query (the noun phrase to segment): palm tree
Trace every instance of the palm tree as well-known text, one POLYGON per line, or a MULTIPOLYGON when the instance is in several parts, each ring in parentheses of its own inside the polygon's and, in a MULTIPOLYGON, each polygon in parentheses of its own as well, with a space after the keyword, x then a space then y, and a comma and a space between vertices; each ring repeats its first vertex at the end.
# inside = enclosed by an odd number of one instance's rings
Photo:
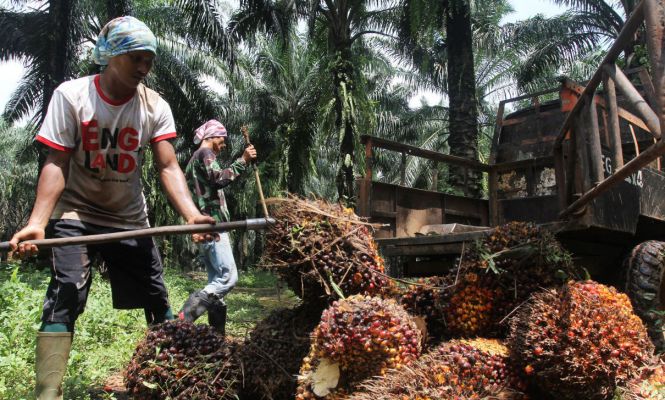
POLYGON ((0 8, 0 62, 15 59, 23 61, 26 68, 24 76, 5 107, 4 118, 10 123, 27 116, 35 109, 32 122, 38 123, 42 121, 53 92, 60 83, 73 77, 77 68, 79 45, 89 35, 79 2, 73 2, 65 0, 52 0, 44 3, 37 9, 28 8, 27 1, 15 1, 20 10, 0 8))
MULTIPOLYGON (((408 72, 393 69, 372 78, 369 85, 373 90, 369 92, 369 97, 376 105, 376 120, 370 127, 368 133, 375 136, 404 143, 408 143, 421 148, 445 153, 449 151, 448 138, 448 108, 441 105, 430 106, 425 104, 418 108, 412 110, 408 103, 409 95, 419 88, 418 77, 408 76, 408 72), (406 79, 400 84, 394 84, 393 79, 396 73, 406 79)), ((438 178, 438 169, 434 163, 417 157, 407 157, 405 167, 404 184, 410 187, 426 189, 438 189, 438 184, 434 188, 435 173, 438 178)), ((397 153, 376 149, 374 153, 373 168, 374 179, 395 184, 402 184, 401 168, 394 168, 401 163, 401 155, 397 153)))
POLYGON ((146 83, 161 93, 172 106, 179 130, 190 134, 200 121, 217 115, 223 110, 201 81, 200 75, 210 70, 212 64, 219 62, 232 62, 234 53, 231 42, 224 35, 224 24, 214 1, 198 0, 184 0, 168 3, 139 2, 130 0, 98 2, 87 0, 70 1, 49 0, 40 8, 32 10, 28 1, 16 1, 17 9, 0 8, 0 61, 19 59, 26 64, 26 73, 5 108, 4 116, 7 121, 13 122, 32 114, 32 121, 39 124, 44 117, 49 100, 56 87, 65 80, 98 70, 93 65, 85 50, 95 43, 97 33, 108 20, 119 15, 132 14, 145 21, 153 30, 158 38, 158 62, 146 83), (198 57, 205 50, 207 58, 198 57))
MULTIPOLYGON (((554 0, 555 3, 568 8, 566 12, 560 15, 548 18, 537 16, 523 21, 504 25, 502 42, 498 42, 500 46, 510 43, 515 49, 521 61, 515 75, 519 85, 524 91, 537 90, 550 85, 554 77, 562 73, 583 72, 590 68, 581 69, 588 59, 596 60, 604 47, 616 39, 637 2, 632 0, 626 0, 619 3, 602 0, 554 0)), ((623 64, 633 67, 646 64, 645 58, 640 56, 645 50, 644 31, 639 31, 634 40, 624 50, 623 64)))
POLYGON ((26 223, 34 200, 37 177, 36 160, 34 150, 30 145, 30 141, 26 139, 27 135, 24 128, 11 127, 5 122, 0 119, 0 152, 4 155, 0 161, 0 230, 2 234, 0 241, 5 241, 10 239, 14 232, 26 223))
POLYGON ((282 36, 300 19, 307 19, 311 38, 319 41, 327 53, 326 62, 329 73, 329 89, 332 94, 332 104, 334 112, 334 131, 339 140, 338 168, 336 183, 339 199, 353 203, 355 195, 354 167, 356 163, 356 148, 358 141, 358 114, 363 104, 362 78, 358 73, 365 49, 363 38, 369 34, 385 34, 390 18, 390 8, 380 8, 386 6, 384 2, 372 3, 368 1, 328 0, 314 2, 304 1, 266 1, 249 0, 241 2, 241 7, 229 28, 242 39, 249 40, 251 32, 261 30, 269 34, 282 36), (370 10, 370 4, 376 8, 370 10))
MULTIPOLYGON (((451 154, 471 159, 479 159, 478 144, 478 111, 480 106, 477 94, 474 53, 482 52, 489 40, 496 36, 495 32, 502 14, 510 10, 505 1, 485 1, 453 0, 441 2, 434 2, 423 0, 403 0, 400 4, 401 13, 399 23, 399 53, 430 79, 434 88, 446 94, 449 100, 449 145, 451 154)), ((478 196, 482 193, 481 175, 470 170, 465 178, 463 170, 452 167, 449 184, 464 193, 478 196)))
MULTIPOLYGON (((92 65, 87 49, 95 43, 97 33, 108 20, 119 15, 130 13, 145 21, 158 37, 158 62, 145 83, 160 92, 171 105, 178 130, 184 134, 177 144, 179 148, 189 145, 192 132, 203 121, 224 115, 225 111, 218 99, 205 85, 201 76, 213 73, 222 64, 233 62, 233 47, 224 34, 224 23, 215 2, 210 0, 182 0, 167 3, 129 0, 97 2, 89 0, 49 0, 35 10, 28 1, 14 1, 14 9, 0 8, 0 61, 19 58, 26 66, 26 73, 7 105, 4 116, 10 123, 31 115, 31 121, 36 125, 43 120, 51 96, 57 85, 68 79, 98 71, 97 67, 92 65)), ((171 211, 166 200, 157 189, 158 183, 149 164, 144 177, 148 194, 151 223, 176 224, 179 218, 171 211)))

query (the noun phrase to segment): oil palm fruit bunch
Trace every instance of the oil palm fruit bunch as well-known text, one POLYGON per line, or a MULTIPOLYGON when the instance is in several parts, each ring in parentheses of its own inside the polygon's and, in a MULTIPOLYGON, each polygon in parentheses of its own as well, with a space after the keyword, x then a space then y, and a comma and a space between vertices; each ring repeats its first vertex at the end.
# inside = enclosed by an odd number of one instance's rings
POLYGON ((422 356, 408 368, 390 371, 385 376, 364 382, 359 391, 349 397, 349 400, 423 400, 456 399, 464 400, 493 398, 494 399, 527 399, 522 391, 526 386, 511 365, 509 359, 509 350, 498 340, 475 339, 473 340, 455 340, 441 344, 422 356))
POLYGON ((358 295, 333 302, 323 313, 320 322, 312 334, 310 352, 303 362, 298 380, 296 400, 313 399, 339 399, 352 392, 360 381, 371 377, 384 374, 388 369, 399 368, 412 362, 420 355, 422 335, 409 314, 395 300, 358 295))
POLYGON ((446 298, 443 308, 447 326, 447 332, 452 336, 473 337, 483 333, 489 333, 493 331, 497 322, 494 316, 498 314, 495 309, 501 304, 496 300, 503 298, 503 292, 501 287, 488 281, 488 276, 479 276, 473 272, 464 273, 455 288, 446 298))
POLYGON ((612 288, 592 281, 569 282, 564 288, 545 290, 534 295, 512 318, 508 343, 514 360, 518 362, 532 382, 544 392, 561 399, 608 399, 617 387, 636 377, 640 369, 652 362, 653 347, 643 323, 634 313, 628 297, 612 288))
POLYGON ((621 400, 665 400, 665 364, 661 359, 652 365, 641 369, 637 377, 633 379, 618 389, 614 399, 621 400))
POLYGON ((426 324, 427 332, 433 337, 438 338, 445 332, 445 328, 441 297, 442 292, 448 283, 443 277, 428 277, 426 278, 420 278, 411 284, 402 289, 397 296, 400 303, 408 313, 414 316, 423 318, 426 324))
POLYGON ((310 345, 310 335, 320 320, 322 309, 303 304, 295 308, 275 310, 263 320, 257 323, 256 327, 251 331, 246 339, 241 356, 243 362, 244 380, 241 399, 268 400, 294 399, 297 383, 296 378, 303 360, 307 356, 310 345))
POLYGON ((281 199, 272 199, 272 216, 276 219, 276 223, 271 225, 266 236, 266 244, 262 264, 276 272, 298 296, 309 301, 320 301, 327 302, 339 296, 336 286, 346 295, 360 294, 375 295, 381 292, 390 282, 384 273, 385 266, 371 235, 371 226, 354 214, 352 209, 320 200, 307 200, 294 197, 281 199))
POLYGON ((565 283, 560 280, 565 277, 572 278, 580 275, 572 263, 571 255, 563 248, 550 231, 543 229, 532 223, 518 222, 511 222, 497 227, 484 239, 474 244, 470 252, 465 255, 463 265, 474 272, 482 271, 495 273, 499 278, 500 284, 510 287, 517 296, 523 299, 540 288, 565 283))
POLYGON ((128 393, 132 399, 142 400, 175 399, 236 399, 237 392, 240 380, 239 375, 240 369, 237 357, 238 343, 226 341, 224 337, 216 333, 213 328, 207 325, 196 325, 183 321, 170 321, 152 327, 138 345, 126 370, 125 377, 128 393))
POLYGON ((534 223, 512 222, 493 229, 484 239, 477 242, 462 256, 459 270, 451 271, 447 280, 452 281, 453 275, 456 283, 443 293, 441 297, 443 308, 451 335, 464 337, 485 336, 506 336, 507 325, 501 323, 505 317, 532 294, 544 287, 551 287, 564 283, 565 279, 581 275, 572 264, 570 255, 564 250, 550 232, 538 228, 534 223))

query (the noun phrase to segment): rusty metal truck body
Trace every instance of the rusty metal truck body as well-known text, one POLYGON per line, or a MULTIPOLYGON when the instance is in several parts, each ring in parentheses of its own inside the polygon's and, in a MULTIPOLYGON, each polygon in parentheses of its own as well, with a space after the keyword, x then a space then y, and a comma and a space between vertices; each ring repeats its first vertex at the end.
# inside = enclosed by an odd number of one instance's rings
POLYGON ((583 85, 562 78, 560 88, 503 101, 499 106, 489 163, 482 163, 369 136, 362 137, 365 148, 365 174, 358 182, 358 213, 383 226, 376 233, 378 244, 393 273, 413 276, 440 274, 452 266, 466 244, 487 234, 491 227, 511 221, 535 222, 555 231, 559 240, 596 279, 625 287, 632 298, 642 296, 641 307, 660 308, 665 304, 665 202, 665 174, 663 170, 665 143, 661 138, 661 127, 665 127, 665 41, 663 35, 665 24, 665 3, 657 0, 643 0, 636 8, 595 74, 583 85), (372 162, 376 148, 402 153, 402 169, 409 157, 421 157, 440 165, 450 165, 485 175, 488 189, 486 198, 474 198, 463 193, 455 195, 438 191, 405 187, 403 174, 400 182, 379 182, 372 162), (638 29, 645 29, 651 66, 624 72, 614 64, 622 50, 629 45, 638 29))

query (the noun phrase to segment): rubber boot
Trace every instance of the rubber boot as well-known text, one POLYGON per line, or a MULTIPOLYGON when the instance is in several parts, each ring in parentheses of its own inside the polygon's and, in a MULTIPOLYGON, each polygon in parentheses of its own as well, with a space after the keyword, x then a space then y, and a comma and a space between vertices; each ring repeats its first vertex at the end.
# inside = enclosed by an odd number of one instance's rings
POLYGON ((37 338, 35 367, 36 373, 36 388, 35 390, 36 400, 63 400, 62 382, 66 369, 72 342, 72 333, 68 332, 61 333, 43 332, 38 332, 37 338))
POLYGON ((170 307, 165 308, 167 309, 157 309, 145 308, 144 311, 146 322, 149 327, 174 319, 173 313, 170 307))
POLYGON ((212 305, 212 302, 208 294, 202 291, 196 291, 190 295, 184 304, 182 309, 179 313, 179 318, 186 321, 193 322, 197 319, 204 313, 210 309, 212 305))
POLYGON ((225 335, 225 326, 227 314, 227 307, 225 304, 217 303, 212 306, 208 311, 208 321, 210 326, 214 328, 217 332, 223 336, 225 335))

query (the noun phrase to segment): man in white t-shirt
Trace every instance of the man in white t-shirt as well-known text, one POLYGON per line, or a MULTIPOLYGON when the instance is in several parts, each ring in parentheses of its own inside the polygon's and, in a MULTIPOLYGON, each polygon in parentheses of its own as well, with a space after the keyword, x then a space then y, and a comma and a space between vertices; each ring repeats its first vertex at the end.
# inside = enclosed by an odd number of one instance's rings
MULTIPOLYGON (((202 215, 192 201, 184 176, 177 162, 173 146, 166 140, 176 137, 174 120, 169 105, 155 92, 140 84, 151 69, 156 51, 156 39, 147 26, 134 17, 120 17, 109 22, 100 32, 93 55, 95 62, 105 67, 100 75, 81 78, 63 83, 55 90, 36 140, 50 148, 40 175, 35 203, 27 225, 13 236, 10 242, 13 250, 23 257, 36 253, 37 247, 23 241, 48 237, 66 237, 122 231, 148 227, 146 204, 141 185, 141 167, 144 153, 150 146, 163 188, 174 207, 188 223, 214 223, 214 218, 202 215)), ((43 306, 42 322, 37 339, 36 370, 36 399, 62 399, 61 383, 65 372, 76 319, 83 312, 91 282, 90 266, 93 255, 99 255, 108 267, 114 308, 126 309, 143 308, 149 325, 173 318, 163 277, 161 260, 152 238, 126 240, 110 244, 66 246, 52 249, 52 275, 43 306)), ((195 242, 204 239, 201 235, 194 235, 195 242)))

